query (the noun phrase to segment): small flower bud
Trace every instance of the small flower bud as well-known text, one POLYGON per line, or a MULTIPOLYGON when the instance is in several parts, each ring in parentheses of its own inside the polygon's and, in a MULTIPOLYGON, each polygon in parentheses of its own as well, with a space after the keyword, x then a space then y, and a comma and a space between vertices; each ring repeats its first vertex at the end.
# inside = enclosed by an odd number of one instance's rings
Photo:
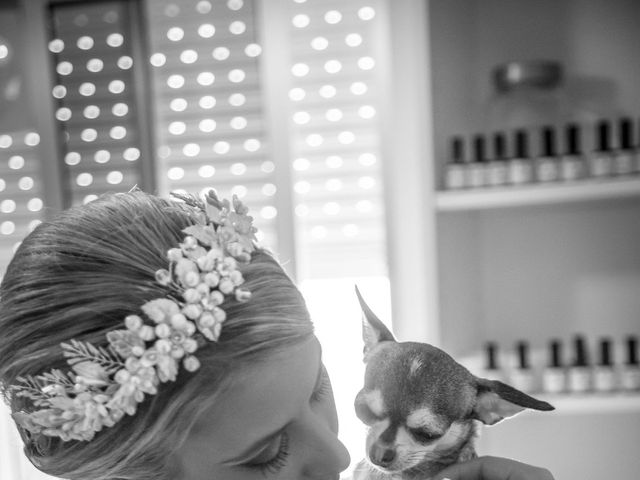
POLYGON ((190 304, 186 306, 182 309, 182 311, 186 317, 193 320, 197 319, 202 313, 202 309, 198 306, 194 304, 190 304))
POLYGON ((185 315, 181 313, 173 314, 170 320, 171 326, 176 329, 183 330, 184 330, 185 327, 188 321, 185 316, 185 315))
POLYGON ((192 249, 198 246, 198 243, 195 237, 189 235, 185 237, 183 241, 182 246, 187 249, 192 249))
POLYGON ((171 351, 172 347, 172 345, 170 341, 165 338, 160 338, 162 339, 157 340, 154 345, 156 350, 160 354, 167 354, 171 351))
POLYGON ((123 384, 127 382, 131 377, 131 376, 130 372, 125 369, 122 369, 117 371, 114 377, 115 381, 121 384, 123 384))
POLYGON ((249 291, 238 288, 235 292, 236 298, 236 300, 240 302, 244 302, 248 301, 251 297, 251 292, 249 291))
POLYGON ((167 255, 168 259, 172 262, 177 262, 183 258, 183 254, 181 249, 179 248, 173 248, 169 250, 168 249, 167 255))
POLYGON ((194 372, 198 370, 200 367, 200 363, 198 359, 194 356, 190 355, 183 359, 183 365, 185 369, 186 370, 190 372, 194 372))
POLYGON ((193 353, 197 350, 198 346, 196 340, 191 338, 186 338, 182 344, 182 346, 184 349, 186 353, 193 353))
POLYGON ((197 264, 200 270, 204 272, 210 272, 215 266, 215 259, 206 255, 205 256, 199 257, 196 261, 197 264))
POLYGON ((163 323, 156 326, 155 330, 155 334, 161 339, 169 337, 171 333, 171 329, 169 325, 163 323))
POLYGON ((241 256, 244 252, 242 247, 239 243, 235 242, 234 242, 227 245, 227 250, 231 256, 237 258, 241 256))
POLYGON ((197 303, 201 300, 201 296, 198 291, 194 288, 190 288, 186 290, 185 290, 183 294, 183 296, 184 300, 188 303, 197 303))
POLYGON ((125 324, 126 328, 134 332, 139 330, 143 325, 143 321, 141 317, 137 315, 128 315, 125 319, 125 324))
POLYGON ((135 372, 141 367, 139 359, 138 359, 134 357, 128 357, 125 361, 125 368, 130 372, 135 372))
POLYGON ((188 337, 192 336, 196 331, 196 327, 194 323, 188 320, 183 328, 183 330, 188 337))
POLYGON ((218 287, 218 288, 224 295, 229 294, 233 291, 234 287, 234 285, 232 281, 228 278, 222 278, 218 287))
POLYGON ((237 261, 232 257, 225 257, 223 261, 226 266, 231 270, 235 270, 237 267, 237 261))
POLYGON ((154 328, 149 325, 143 325, 138 331, 137 333, 140 338, 145 341, 151 341, 155 339, 155 333, 154 328))
POLYGON ((216 319, 212 313, 210 312, 204 312, 200 317, 198 320, 198 325, 204 328, 211 328, 216 323, 216 319))
POLYGON ((185 354, 185 350, 181 347, 177 346, 173 346, 170 353, 172 357, 172 358, 177 359, 183 358, 185 354))
POLYGON ((221 331, 221 327, 222 327, 220 323, 217 323, 213 328, 213 332, 214 340, 217 341, 220 335, 221 331))
POLYGON ((210 272, 212 273, 207 273, 204 278, 204 281, 206 285, 212 288, 214 288, 218 286, 220 279, 220 275, 216 272, 210 272))
POLYGON ((144 347, 143 347, 139 345, 136 345, 131 348, 131 352, 133 355, 138 357, 143 355, 145 350, 144 347))
POLYGON ((244 281, 244 279, 242 274, 239 270, 235 270, 230 273, 229 279, 233 282, 234 286, 238 286, 242 284, 244 281))
POLYGON ((169 271, 165 269, 160 269, 155 272, 155 277, 157 282, 163 286, 167 286, 171 284, 171 275, 169 271))
POLYGON ((185 258, 181 258, 177 263, 175 267, 175 273, 179 278, 183 278, 188 272, 193 272, 198 273, 198 269, 196 264, 192 261, 185 258))
POLYGON ((196 287, 200 282, 200 277, 198 273, 194 272, 187 272, 182 279, 185 286, 190 287, 196 287))
POLYGON ((224 301, 224 296, 219 290, 215 290, 211 292, 210 297, 211 300, 216 306, 222 304, 224 301))
POLYGON ((213 315, 216 321, 217 322, 221 323, 225 321, 226 319, 226 312, 220 308, 216 307, 213 312, 213 315))

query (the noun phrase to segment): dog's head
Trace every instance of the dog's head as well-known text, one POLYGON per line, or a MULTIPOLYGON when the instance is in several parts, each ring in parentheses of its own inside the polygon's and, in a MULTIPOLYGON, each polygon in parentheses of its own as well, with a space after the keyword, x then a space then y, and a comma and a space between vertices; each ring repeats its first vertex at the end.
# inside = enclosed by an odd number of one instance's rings
POLYGON ((366 445, 367 458, 377 469, 390 473, 416 471, 430 476, 446 466, 459 460, 463 449, 468 448, 474 434, 474 419, 491 426, 526 409, 553 410, 552 405, 531 397, 504 383, 478 378, 443 351, 426 343, 408 342, 397 342, 391 333, 369 308, 356 290, 363 312, 364 361, 366 365, 364 386, 357 395, 355 401, 356 414, 369 428, 366 445))

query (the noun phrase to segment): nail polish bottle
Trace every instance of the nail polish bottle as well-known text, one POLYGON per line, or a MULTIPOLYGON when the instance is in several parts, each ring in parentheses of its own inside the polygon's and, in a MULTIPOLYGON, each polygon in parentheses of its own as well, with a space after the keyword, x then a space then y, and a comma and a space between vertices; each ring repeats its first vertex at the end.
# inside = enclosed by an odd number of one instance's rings
POLYGON ((493 155, 491 160, 488 165, 486 181, 487 185, 492 186, 499 186, 507 183, 508 166, 507 161, 507 152, 505 135, 501 132, 496 132, 493 137, 493 155))
POLYGON ((640 155, 634 151, 633 126, 632 120, 627 117, 623 117, 618 121, 617 140, 617 149, 614 151, 613 158, 612 174, 620 176, 629 175, 634 172, 636 162, 635 157, 640 155))
POLYGON ((550 126, 545 126, 540 131, 540 154, 536 160, 535 167, 535 177, 540 182, 550 182, 558 180, 559 176, 559 161, 557 156, 556 141, 556 137, 554 128, 550 126))
POLYGON ((457 136, 451 140, 451 156, 449 161, 446 166, 445 185, 446 189, 459 189, 465 186, 464 143, 463 137, 457 136))
POLYGON ((531 392, 535 391, 535 378, 529 362, 529 344, 525 341, 520 341, 516 343, 516 351, 517 355, 515 368, 512 370, 510 379, 512 386, 524 392, 531 392))
POLYGON ((637 124, 637 129, 636 140, 634 149, 635 153, 634 158, 635 161, 634 172, 640 174, 640 119, 638 119, 637 124))
POLYGON ((593 374, 593 385, 594 391, 601 392, 610 392, 616 390, 616 376, 611 351, 611 340, 607 338, 600 340, 600 352, 598 364, 595 366, 593 374))
POLYGON ((502 369, 499 364, 498 355, 498 345, 494 342, 487 342, 485 346, 486 363, 485 364, 484 374, 488 379, 493 380, 497 380, 501 381, 504 380, 504 373, 502 369))
POLYGON ((572 181, 580 179, 584 177, 586 168, 581 148, 580 133, 580 127, 576 124, 570 124, 566 126, 565 133, 566 144, 565 147, 565 153, 561 159, 560 178, 565 181, 572 181))
POLYGON ((551 393, 555 394, 564 392, 566 389, 566 378, 567 380, 566 370, 564 367, 562 359, 562 343, 558 340, 552 340, 549 344, 549 363, 546 369, 543 370, 542 378, 543 386, 543 391, 547 393, 551 393))
POLYGON ((589 176, 596 178, 606 177, 611 175, 613 161, 610 143, 610 123, 606 120, 599 120, 595 126, 595 150, 588 156, 589 168, 589 176))
POLYGON ((591 388, 591 381, 592 373, 589 364, 585 339, 581 336, 576 336, 574 339, 574 359, 568 371, 567 383, 568 391, 574 393, 580 393, 589 391, 591 388))
POLYGON ((533 178, 533 168, 532 163, 529 157, 528 140, 527 133, 524 129, 515 130, 515 139, 514 137, 515 150, 514 155, 508 163, 508 180, 511 185, 519 185, 531 182, 533 178))
POLYGON ((628 391, 636 391, 640 390, 640 364, 638 360, 638 342, 636 336, 631 336, 626 339, 626 358, 620 372, 620 385, 623 390, 628 391))
POLYGON ((475 135, 473 138, 473 161, 467 164, 466 177, 466 183, 469 188, 479 188, 485 186, 486 166, 485 137, 481 135, 475 135))

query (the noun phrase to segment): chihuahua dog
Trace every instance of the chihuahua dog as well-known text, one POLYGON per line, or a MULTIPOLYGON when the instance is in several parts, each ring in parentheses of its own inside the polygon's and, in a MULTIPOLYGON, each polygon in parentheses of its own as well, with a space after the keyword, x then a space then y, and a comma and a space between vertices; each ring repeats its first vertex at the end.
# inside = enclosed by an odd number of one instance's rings
POLYGON ((391 333, 366 304, 356 287, 356 293, 363 312, 364 361, 366 365, 364 386, 355 398, 355 410, 358 417, 368 428, 366 443, 366 458, 356 467, 353 480, 427 480, 449 465, 476 457, 474 446, 478 422, 493 425, 526 409, 549 411, 554 407, 501 382, 476 377, 442 350, 426 343, 408 342, 397 342, 391 333))

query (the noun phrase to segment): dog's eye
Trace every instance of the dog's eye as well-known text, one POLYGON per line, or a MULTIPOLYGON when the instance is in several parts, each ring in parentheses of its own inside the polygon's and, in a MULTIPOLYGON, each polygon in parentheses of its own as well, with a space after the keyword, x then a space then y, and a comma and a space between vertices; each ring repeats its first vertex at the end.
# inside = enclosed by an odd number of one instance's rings
POLYGON ((441 435, 434 434, 420 429, 410 429, 410 432, 415 439, 421 443, 428 443, 433 441, 440 437, 441 435))
POLYGON ((382 418, 374 414, 370 409, 365 403, 356 403, 355 408, 357 417, 361 420, 366 424, 371 424, 377 421, 382 419, 382 418))

